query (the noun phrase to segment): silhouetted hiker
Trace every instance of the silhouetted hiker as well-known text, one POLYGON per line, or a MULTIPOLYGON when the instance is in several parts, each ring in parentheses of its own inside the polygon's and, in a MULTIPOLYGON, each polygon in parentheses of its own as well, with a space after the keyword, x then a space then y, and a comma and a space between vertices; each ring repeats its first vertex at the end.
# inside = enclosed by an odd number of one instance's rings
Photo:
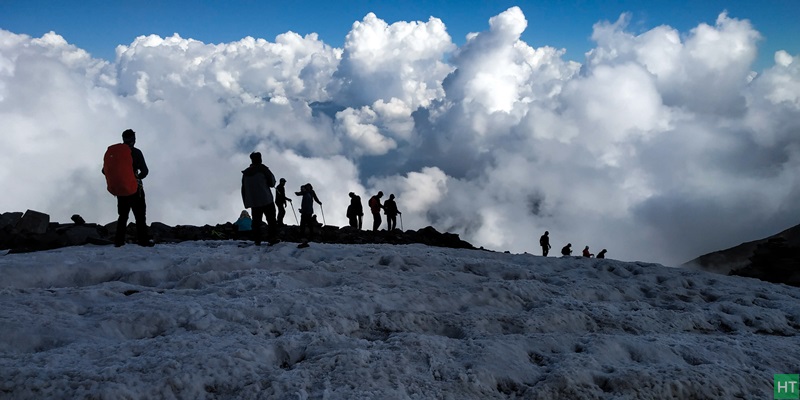
POLYGON ((584 258, 585 257, 592 257, 595 255, 591 253, 590 254, 589 246, 586 246, 583 250, 582 254, 584 258))
POLYGON ((540 238, 540 245, 542 248, 543 256, 547 257, 550 247, 551 249, 551 246, 549 242, 549 231, 545 231, 545 232, 540 238))
POLYGON ((562 248, 561 253, 563 256, 567 256, 571 255, 572 251, 571 247, 571 243, 568 243, 567 245, 562 248))
POLYGON ((368 202, 373 218, 373 231, 378 231, 381 221, 380 211, 383 207, 380 200, 383 196, 383 192, 379 191, 378 193, 370 198, 368 202))
POLYGON ((288 201, 291 202, 292 200, 286 197, 285 191, 285 187, 286 179, 281 177, 279 183, 275 190, 275 203, 277 207, 277 224, 279 227, 284 225, 283 219, 285 215, 286 202, 288 201))
POLYGON ((302 196, 300 212, 301 216, 300 225, 301 236, 305 232, 305 228, 309 228, 309 233, 308 237, 309 241, 313 237, 315 225, 318 224, 314 215, 313 205, 315 201, 322 206, 321 200, 320 202, 311 184, 307 183, 301 187, 300 192, 295 192, 295 195, 302 196))
POLYGON ((608 250, 604 249, 597 254, 596 258, 603 259, 605 258, 605 255, 607 251, 608 250))
POLYGON ((129 214, 132 209, 135 218, 138 244, 142 246, 151 247, 155 243, 149 238, 146 220, 146 202, 142 181, 149 173, 143 154, 138 148, 134 147, 136 140, 135 132, 131 129, 127 129, 122 134, 123 143, 110 146, 105 154, 102 172, 106 177, 109 191, 117 197, 118 217, 114 243, 116 247, 124 246, 129 214))
POLYGON ((349 225, 360 230, 362 229, 363 212, 363 208, 360 196, 359 196, 352 192, 349 193, 350 199, 350 204, 347 209, 347 217, 349 221, 349 225))
POLYGON ((278 241, 276 235, 277 231, 276 210, 271 188, 275 186, 275 177, 268 167, 262 163, 262 155, 258 152, 250 153, 251 165, 242 172, 242 185, 241 189, 244 206, 251 209, 252 215, 252 227, 253 237, 256 245, 261 245, 261 226, 263 223, 262 216, 265 216, 268 224, 268 243, 273 244, 278 241))
POLYGON ((390 232, 396 229, 396 218, 398 214, 402 214, 397 208, 394 194, 390 194, 389 198, 384 202, 383 206, 384 212, 387 218, 387 227, 390 232))

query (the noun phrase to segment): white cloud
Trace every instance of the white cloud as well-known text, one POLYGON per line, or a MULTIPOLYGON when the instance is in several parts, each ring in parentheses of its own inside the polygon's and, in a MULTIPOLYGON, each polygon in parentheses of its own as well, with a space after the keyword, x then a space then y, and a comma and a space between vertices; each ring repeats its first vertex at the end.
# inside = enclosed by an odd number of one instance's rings
POLYGON ((431 101, 442 96, 441 80, 453 69, 443 61, 446 54, 455 48, 441 20, 431 17, 428 22, 397 22, 390 25, 370 12, 362 21, 355 22, 345 41, 342 61, 329 88, 337 92, 337 101, 342 101, 357 106, 369 105, 378 100, 389 101, 393 98, 399 99, 414 108, 429 105, 431 101))
POLYGON ((53 32, 37 39, 0 30, 0 181, 2 210, 39 209, 64 222, 74 213, 104 223, 115 219, 115 200, 106 192, 99 166, 106 146, 119 141, 122 130, 133 127, 152 172, 146 180, 149 220, 191 225, 233 220, 242 207, 239 192, 240 172, 249 162, 246 154, 258 149, 277 176, 287 177, 290 189, 312 182, 325 205, 326 222, 342 226, 350 190, 367 198, 379 190, 397 195, 406 229, 433 224, 438 230, 450 230, 477 244, 501 250, 538 251, 535 239, 548 229, 555 245, 606 247, 615 257, 673 263, 782 230, 800 220, 798 167, 800 163, 800 63, 795 55, 777 52, 775 66, 755 75, 750 70, 760 36, 747 21, 720 14, 713 26, 702 24, 686 33, 664 25, 639 34, 627 31, 627 18, 595 24, 593 38, 597 43, 583 64, 563 60, 564 49, 530 47, 519 39, 527 24, 521 9, 513 7, 490 20, 487 29, 470 35, 466 44, 456 49, 441 20, 387 23, 372 13, 354 23, 342 49, 332 48, 313 35, 281 34, 273 42, 250 37, 231 43, 209 44, 179 36, 142 36, 118 48, 115 62, 94 59, 53 32))
POLYGON ((342 132, 350 141, 354 142, 357 148, 352 152, 357 155, 382 155, 397 146, 395 141, 382 135, 377 127, 373 124, 377 119, 377 114, 368 107, 363 107, 358 110, 349 108, 336 114, 337 123, 336 128, 342 132))

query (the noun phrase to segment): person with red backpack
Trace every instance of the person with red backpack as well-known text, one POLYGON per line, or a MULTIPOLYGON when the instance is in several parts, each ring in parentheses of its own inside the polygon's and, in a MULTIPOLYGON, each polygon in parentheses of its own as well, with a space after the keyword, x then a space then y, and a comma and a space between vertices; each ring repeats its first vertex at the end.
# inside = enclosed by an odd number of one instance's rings
POLYGON ((129 214, 132 210, 136 223, 137 241, 140 246, 152 247, 155 243, 149 238, 146 220, 146 204, 142 181, 149 173, 143 154, 139 149, 134 147, 136 139, 135 132, 131 129, 127 129, 122 134, 123 143, 113 145, 108 148, 104 157, 104 165, 101 171, 106 177, 109 192, 117 197, 118 217, 114 243, 116 247, 124 246, 129 214))
POLYGON ((383 191, 379 191, 378 193, 370 198, 368 202, 368 205, 371 211, 373 218, 373 231, 377 231, 381 224, 382 220, 381 221, 380 211, 383 207, 380 200, 383 195, 383 191))

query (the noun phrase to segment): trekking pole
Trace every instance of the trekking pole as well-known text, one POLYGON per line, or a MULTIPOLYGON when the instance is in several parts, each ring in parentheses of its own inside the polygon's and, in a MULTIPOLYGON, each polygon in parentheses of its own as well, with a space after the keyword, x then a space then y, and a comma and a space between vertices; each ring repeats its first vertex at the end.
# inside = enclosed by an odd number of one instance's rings
POLYGON ((399 214, 401 223, 401 231, 404 231, 403 225, 402 214, 399 214))
POLYGON ((294 209, 293 204, 291 201, 290 204, 292 208, 294 217, 296 221, 296 224, 300 225, 299 224, 299 220, 298 222, 297 217, 294 209))
POLYGON ((325 221, 324 210, 324 209, 321 203, 320 202, 321 215, 322 213, 323 221, 323 225, 327 225, 325 221))

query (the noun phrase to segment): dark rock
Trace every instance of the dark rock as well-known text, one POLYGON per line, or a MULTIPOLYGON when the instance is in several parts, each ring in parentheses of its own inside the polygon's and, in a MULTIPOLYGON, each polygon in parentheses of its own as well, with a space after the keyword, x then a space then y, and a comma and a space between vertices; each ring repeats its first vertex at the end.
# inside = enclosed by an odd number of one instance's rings
POLYGON ((63 245, 62 239, 56 231, 51 230, 41 234, 22 233, 13 238, 10 244, 9 254, 19 253, 23 253, 53 249, 65 246, 63 245))
POLYGON ((94 224, 87 225, 72 225, 57 229, 57 231, 62 237, 64 247, 65 246, 77 246, 87 244, 91 240, 95 242, 95 244, 102 240, 102 235, 98 226, 94 224))
POLYGON ((117 221, 113 221, 105 225, 104 226, 109 235, 113 236, 116 233, 117 221))
POLYGON ((86 223, 84 219, 79 215, 78 214, 74 214, 73 216, 72 214, 71 220, 77 225, 83 225, 86 223))
POLYGON ((46 214, 31 210, 27 210, 20 220, 16 223, 16 228, 19 232, 37 234, 43 234, 47 232, 50 217, 46 214))
POLYGON ((14 228, 21 218, 22 218, 23 214, 22 212, 7 212, 0 215, 0 230, 8 228, 14 228))
MULTIPOLYGON (((12 253, 26 252, 50 249, 59 247, 89 244, 105 245, 112 244, 117 228, 116 221, 103 226, 79 221, 74 224, 49 223, 49 216, 30 210, 13 225, 25 228, 25 232, 9 227, 0 230, 0 248, 7 248, 12 253)), ((309 241, 323 243, 356 244, 404 244, 419 243, 432 246, 473 249, 472 245, 460 239, 457 234, 441 233, 429 226, 418 231, 384 230, 376 232, 349 227, 326 226, 318 225, 314 230, 314 234, 309 237, 308 231, 301 231, 299 226, 283 226, 278 229, 278 239, 282 241, 299 242, 309 241)), ((155 221, 149 228, 150 233, 156 243, 173 243, 185 241, 208 240, 253 240, 252 232, 239 232, 233 223, 200 226, 180 225, 173 227, 155 221)), ((135 222, 130 222, 125 228, 127 242, 135 242, 136 234, 135 222)), ((268 226, 263 228, 261 241, 267 241, 268 226)), ((12 216, 7 216, 6 220, 13 221, 12 216)))
POLYGON ((175 238, 173 233, 174 229, 166 224, 159 222, 153 222, 149 228, 150 236, 154 238, 155 241, 160 242, 176 242, 179 241, 175 238))

